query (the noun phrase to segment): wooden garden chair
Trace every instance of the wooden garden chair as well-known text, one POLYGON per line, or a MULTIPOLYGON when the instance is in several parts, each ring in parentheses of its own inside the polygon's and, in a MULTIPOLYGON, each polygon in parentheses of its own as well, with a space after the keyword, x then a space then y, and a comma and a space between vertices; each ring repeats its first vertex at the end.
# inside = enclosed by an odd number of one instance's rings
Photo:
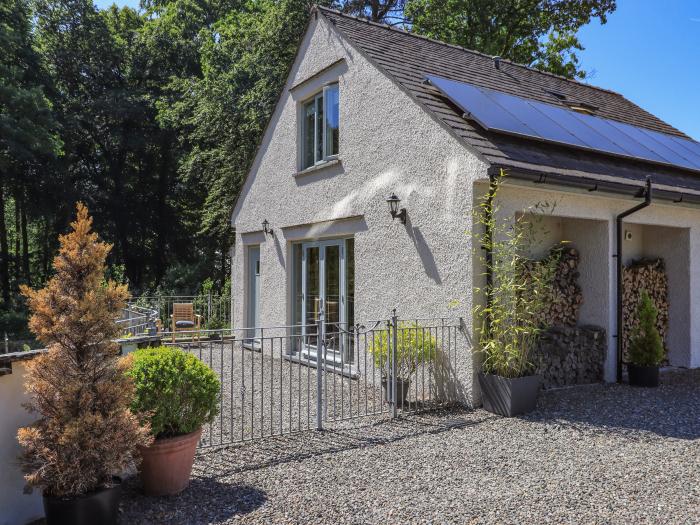
POLYGON ((176 332, 189 331, 197 331, 197 341, 200 337, 200 333, 202 316, 194 313, 194 307, 193 303, 173 303, 173 312, 171 316, 172 322, 172 341, 175 342, 176 332))

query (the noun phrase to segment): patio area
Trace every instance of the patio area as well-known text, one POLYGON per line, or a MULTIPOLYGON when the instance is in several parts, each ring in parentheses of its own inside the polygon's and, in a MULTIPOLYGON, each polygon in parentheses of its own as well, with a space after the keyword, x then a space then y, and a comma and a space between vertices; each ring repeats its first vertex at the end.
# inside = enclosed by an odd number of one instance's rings
POLYGON ((482 410, 466 411, 455 410, 405 417, 394 421, 362 419, 319 433, 314 431, 262 440, 198 454, 190 487, 177 498, 146 498, 140 494, 137 480, 128 482, 122 506, 122 523, 594 523, 696 523, 700 514, 700 486, 696 480, 700 467, 700 370, 666 372, 660 389, 640 389, 622 385, 585 386, 544 393, 537 411, 521 418, 502 419, 482 410))

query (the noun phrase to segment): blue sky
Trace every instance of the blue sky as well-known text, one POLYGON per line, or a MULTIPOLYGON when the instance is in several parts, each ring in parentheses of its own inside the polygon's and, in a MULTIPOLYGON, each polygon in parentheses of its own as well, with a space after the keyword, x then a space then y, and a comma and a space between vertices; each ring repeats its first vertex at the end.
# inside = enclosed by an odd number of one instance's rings
MULTIPOLYGON (((696 139, 700 141, 700 0, 618 0, 618 10, 610 16, 606 25, 593 23, 581 30, 580 38, 586 50, 579 55, 584 69, 592 73, 589 83, 619 92, 634 102, 696 139)), ((115 0, 118 5, 138 6, 138 0, 115 0)), ((113 4, 112 0, 95 0, 99 8, 113 4)))
POLYGON ((586 50, 580 56, 583 68, 594 73, 588 81, 592 84, 614 90, 694 138, 700 141, 700 0, 618 0, 618 8, 605 25, 594 23, 580 30, 580 38, 586 50))

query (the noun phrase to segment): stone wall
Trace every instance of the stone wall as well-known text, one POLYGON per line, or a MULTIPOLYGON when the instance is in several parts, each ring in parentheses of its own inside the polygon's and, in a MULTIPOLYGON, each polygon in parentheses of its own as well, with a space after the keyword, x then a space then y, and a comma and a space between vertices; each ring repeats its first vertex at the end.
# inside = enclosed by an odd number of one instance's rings
POLYGON ((602 328, 590 326, 575 327, 563 326, 558 326, 549 329, 542 334, 539 345, 532 354, 530 358, 538 374, 542 376, 544 389, 578 384, 588 384, 604 381, 604 366, 607 349, 605 332, 602 328))

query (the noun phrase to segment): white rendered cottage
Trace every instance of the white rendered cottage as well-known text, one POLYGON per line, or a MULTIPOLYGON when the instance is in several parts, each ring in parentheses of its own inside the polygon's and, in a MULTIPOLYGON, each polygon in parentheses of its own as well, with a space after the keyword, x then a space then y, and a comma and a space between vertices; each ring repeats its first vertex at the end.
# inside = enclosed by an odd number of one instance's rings
MULTIPOLYGON (((349 324, 387 318, 394 307, 401 318, 461 316, 470 333, 473 292, 483 273, 473 262, 469 231, 471 210, 476 199, 488 189, 489 178, 503 169, 509 174, 500 196, 501 212, 512 216, 539 201, 557 201, 555 215, 547 218, 552 243, 566 238, 580 250, 580 283, 584 295, 578 323, 603 327, 608 342, 603 377, 614 382, 617 372, 616 218, 641 201, 647 177, 651 179, 654 194, 649 205, 625 219, 621 242, 623 263, 643 257, 662 257, 666 264, 669 288, 670 320, 667 341, 672 366, 700 367, 700 265, 694 262, 700 255, 700 145, 618 94, 324 9, 315 8, 285 86, 233 212, 232 223, 236 233, 232 262, 233 321, 235 328, 314 324, 324 303, 327 321, 349 324), (406 208, 405 218, 391 216, 386 197, 392 194, 401 199, 396 209, 406 208)), ((458 378, 466 392, 471 390, 472 364, 458 378)))

